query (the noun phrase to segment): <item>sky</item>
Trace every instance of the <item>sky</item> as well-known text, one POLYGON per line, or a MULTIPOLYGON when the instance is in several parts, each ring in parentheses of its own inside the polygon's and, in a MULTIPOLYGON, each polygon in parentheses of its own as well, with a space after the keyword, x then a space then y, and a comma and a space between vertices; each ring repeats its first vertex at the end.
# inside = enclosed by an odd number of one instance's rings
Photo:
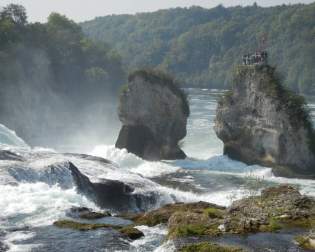
POLYGON ((149 12, 162 9, 177 7, 201 6, 206 8, 210 8, 222 4, 227 7, 229 6, 242 5, 252 5, 255 1, 261 6, 270 6, 283 4, 306 3, 314 2, 314 0, 236 0, 0 0, 0 6, 4 6, 11 3, 15 3, 23 5, 27 10, 28 16, 28 20, 32 22, 38 21, 39 22, 45 22, 48 16, 52 12, 57 12, 63 14, 72 19, 78 22, 92 19, 98 16, 103 16, 113 14, 123 14, 128 13, 132 14, 140 12, 149 12))

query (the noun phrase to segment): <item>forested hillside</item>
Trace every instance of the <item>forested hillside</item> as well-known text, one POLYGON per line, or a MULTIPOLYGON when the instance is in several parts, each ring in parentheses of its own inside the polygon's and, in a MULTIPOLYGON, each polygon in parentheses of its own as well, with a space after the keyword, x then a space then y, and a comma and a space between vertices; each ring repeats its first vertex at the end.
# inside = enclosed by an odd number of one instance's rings
MULTIPOLYGON (((85 37, 80 26, 63 16, 56 13, 52 13, 45 24, 27 22, 27 15, 24 8, 18 5, 10 5, 0 9, 0 122, 13 129, 29 143, 44 146, 48 143, 57 144, 61 142, 66 143, 68 138, 74 137, 75 132, 81 130, 80 135, 89 137, 89 141, 93 143, 92 134, 101 141, 100 133, 108 133, 105 128, 110 124, 105 120, 108 115, 115 115, 116 108, 114 102, 120 85, 124 84, 126 76, 121 64, 120 59, 114 51, 104 43, 95 43, 85 37)), ((79 139, 74 139, 77 144, 79 139)))
POLYGON ((83 30, 92 40, 110 43, 118 51, 129 70, 139 67, 146 66, 159 67, 175 74, 188 86, 193 86, 217 88, 226 88, 229 84, 233 67, 241 62, 241 55, 253 52, 260 46, 260 38, 268 36, 267 49, 270 55, 270 63, 277 66, 282 72, 287 85, 294 90, 306 93, 315 92, 315 3, 308 5, 286 5, 267 8, 263 8, 258 6, 225 8, 221 6, 211 9, 205 9, 198 7, 163 10, 152 13, 146 13, 134 15, 117 15, 100 17, 82 24, 83 30))

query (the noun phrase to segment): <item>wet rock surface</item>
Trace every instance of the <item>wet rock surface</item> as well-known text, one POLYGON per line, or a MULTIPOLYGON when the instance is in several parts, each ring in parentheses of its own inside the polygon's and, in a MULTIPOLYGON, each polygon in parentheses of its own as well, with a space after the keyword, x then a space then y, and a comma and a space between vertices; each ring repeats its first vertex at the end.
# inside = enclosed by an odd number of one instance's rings
POLYGON ((292 251, 305 251, 294 242, 294 237, 298 234, 302 234, 311 230, 315 227, 315 199, 301 194, 295 187, 288 185, 275 186, 263 190, 260 196, 254 196, 246 198, 233 202, 231 206, 227 208, 204 202, 190 203, 180 203, 167 205, 159 209, 146 213, 134 215, 125 215, 125 218, 129 218, 137 225, 143 225, 154 226, 160 224, 165 224, 168 228, 168 238, 174 241, 178 249, 200 242, 213 242, 226 243, 229 245, 241 245, 241 249, 245 249, 245 251, 265 251, 263 247, 256 243, 254 239, 268 239, 269 236, 277 236, 272 240, 279 241, 279 247, 276 243, 265 244, 268 240, 264 241, 265 248, 286 248, 274 251, 292 251))
POLYGON ((239 160, 248 164, 257 164, 272 167, 274 174, 278 176, 314 178, 315 172, 315 159, 314 150, 315 136, 314 131, 306 105, 304 98, 284 88, 281 83, 274 68, 267 65, 259 66, 239 66, 234 75, 234 79, 232 90, 227 92, 218 102, 214 129, 217 135, 224 143, 224 153, 233 159, 239 160))
POLYGON ((140 70, 130 74, 128 83, 122 91, 120 98, 119 113, 119 118, 123 125, 116 143, 116 148, 125 148, 129 151, 147 160, 176 159, 182 159, 186 157, 185 153, 179 148, 179 141, 183 139, 186 135, 187 118, 189 115, 189 108, 186 96, 173 79, 163 73, 147 70, 140 70))
POLYGON ((0 160, 17 161, 25 161, 25 159, 21 156, 13 152, 5 150, 0 150, 0 160))
POLYGON ((64 219, 56 221, 52 224, 56 227, 75 230, 80 231, 91 231, 101 229, 112 229, 118 232, 125 237, 131 240, 135 240, 140 238, 144 236, 143 232, 134 227, 134 224, 129 224, 128 221, 120 220, 122 221, 114 221, 114 224, 110 224, 106 217, 110 216, 110 213, 98 212, 92 210, 84 207, 78 208, 71 208, 70 211, 71 215, 69 216, 69 210, 68 213, 68 217, 75 217, 75 220, 69 219, 64 219))
POLYGON ((124 227, 118 230, 121 234, 122 234, 129 238, 129 239, 134 240, 138 239, 144 236, 143 232, 142 232, 136 228, 132 227, 124 227))
POLYGON ((178 250, 178 252, 193 252, 197 251, 204 252, 244 252, 244 250, 240 248, 215 244, 215 243, 204 242, 202 243, 198 243, 185 246, 178 250))
POLYGON ((66 212, 66 216, 73 218, 78 218, 91 220, 96 219, 98 219, 111 216, 111 213, 107 211, 101 212, 96 212, 91 209, 84 207, 72 207, 66 212))
POLYGON ((134 188, 120 181, 103 179, 98 183, 93 183, 89 180, 87 176, 83 175, 74 165, 70 163, 69 169, 70 169, 75 183, 79 192, 86 195, 94 200, 99 206, 103 208, 112 209, 119 212, 126 211, 138 211, 145 210, 145 206, 148 204, 154 204, 156 199, 155 195, 145 195, 134 193, 134 188))
POLYGON ((298 245, 300 247, 307 250, 315 251, 315 237, 313 233, 311 233, 309 234, 296 236, 294 240, 298 245))
POLYGON ((33 243, 33 241, 42 245, 40 246, 32 248, 32 252, 38 252, 73 251, 127 251, 131 249, 130 242, 126 239, 124 239, 124 235, 121 234, 117 231, 110 228, 104 228, 92 230, 84 231, 80 231, 67 228, 60 228, 53 226, 49 226, 45 227, 42 227, 35 229, 36 235, 32 238, 25 241, 21 241, 22 245, 25 242, 29 243, 33 243))

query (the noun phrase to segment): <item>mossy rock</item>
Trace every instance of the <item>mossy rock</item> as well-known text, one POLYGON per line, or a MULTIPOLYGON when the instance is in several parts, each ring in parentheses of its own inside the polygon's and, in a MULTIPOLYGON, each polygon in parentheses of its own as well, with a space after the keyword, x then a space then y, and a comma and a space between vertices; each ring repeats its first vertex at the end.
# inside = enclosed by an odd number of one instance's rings
POLYGON ((175 213, 180 212, 182 212, 203 213, 205 209, 210 208, 216 208, 220 210, 224 210, 226 208, 218 206, 217 205, 205 202, 197 202, 195 203, 182 203, 168 204, 158 209, 141 215, 131 216, 133 221, 137 224, 140 225, 154 226, 160 224, 164 224, 168 223, 169 218, 175 213))
POLYGON ((310 237, 308 236, 296 236, 294 240, 295 240, 295 241, 298 245, 300 247, 304 249, 315 251, 315 239, 310 239, 310 237))
POLYGON ((136 228, 135 228, 131 226, 127 226, 129 227, 125 227, 118 230, 118 231, 126 236, 132 240, 135 240, 140 238, 144 236, 143 232, 142 232, 136 228))
POLYGON ((211 225, 195 224, 189 224, 187 225, 180 225, 176 227, 169 230, 168 237, 169 239, 173 239, 182 237, 197 236, 218 236, 222 234, 222 232, 218 229, 218 225, 216 224, 211 225))
POLYGON ((118 215, 115 216, 117 217, 128 220, 135 222, 139 222, 139 219, 141 219, 145 213, 141 212, 143 213, 132 213, 124 212, 126 213, 122 213, 118 215))
POLYGON ((149 213, 142 216, 136 219, 134 219, 135 223, 136 223, 139 225, 146 225, 150 227, 152 227, 161 224, 165 224, 167 223, 170 216, 168 213, 164 212, 159 212, 161 213, 156 212, 154 213, 149 213))
POLYGON ((245 252, 243 249, 235 247, 229 246, 224 246, 212 243, 204 242, 203 243, 199 243, 185 246, 178 251, 181 252, 245 252))
POLYGON ((285 219, 279 220, 279 224, 283 227, 281 228, 292 228, 296 227, 306 229, 311 229, 315 228, 315 216, 313 215, 306 218, 290 219, 285 219))
POLYGON ((99 229, 104 228, 111 228, 116 230, 125 236, 131 239, 131 240, 135 240, 140 238, 144 236, 143 232, 137 229, 132 226, 128 226, 124 227, 106 224, 93 224, 76 222, 71 220, 60 220, 55 222, 54 221, 53 225, 60 228, 65 228, 77 230, 82 231, 86 231, 99 229))
POLYGON ((98 219, 111 216, 112 215, 108 212, 86 212, 88 213, 83 213, 79 215, 80 218, 85 219, 91 220, 96 219, 98 219))
POLYGON ((267 225, 262 225, 259 227, 259 231, 262 232, 276 232, 282 229, 283 228, 278 219, 274 218, 270 218, 269 220, 269 224, 267 225))
POLYGON ((93 230, 103 228, 110 228, 119 229, 122 227, 106 224, 93 224, 76 222, 71 220, 61 220, 53 222, 53 225, 60 228, 65 228, 83 231, 93 230))
POLYGON ((217 218, 222 219, 224 216, 224 211, 221 210, 216 208, 211 207, 206 209, 205 208, 204 212, 208 217, 213 218, 217 218))

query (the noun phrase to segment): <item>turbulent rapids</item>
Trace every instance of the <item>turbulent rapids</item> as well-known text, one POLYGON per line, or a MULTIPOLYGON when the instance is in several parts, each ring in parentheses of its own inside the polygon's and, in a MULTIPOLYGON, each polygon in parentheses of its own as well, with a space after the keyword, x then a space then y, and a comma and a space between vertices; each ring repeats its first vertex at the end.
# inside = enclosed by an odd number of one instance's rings
MULTIPOLYGON (((282 183, 298 184, 302 193, 315 196, 315 184, 314 180, 288 179, 274 176, 269 168, 258 166, 248 166, 240 162, 233 161, 222 155, 222 144, 216 137, 212 128, 217 98, 220 93, 214 90, 199 90, 193 89, 188 90, 191 109, 191 115, 188 122, 188 132, 183 148, 189 159, 163 162, 148 162, 123 150, 116 149, 113 145, 97 146, 88 153, 81 154, 71 153, 63 153, 43 148, 31 148, 13 132, 0 124, 0 140, 1 144, 0 159, 0 250, 19 251, 60 251, 66 247, 66 251, 144 251, 173 251, 172 244, 162 244, 167 231, 161 226, 151 228, 144 226, 138 227, 146 236, 131 243, 114 230, 83 232, 77 233, 70 230, 60 230, 52 226, 53 222, 66 216, 68 210, 72 207, 86 207, 96 210, 108 210, 113 213, 146 211, 160 207, 168 203, 204 201, 228 206, 232 200, 239 199, 247 195, 256 195, 264 188, 270 185, 282 183)), ((122 223, 122 219, 115 217, 106 217, 102 221, 111 224, 122 223)), ((310 108, 314 111, 314 104, 310 101, 310 108)))

